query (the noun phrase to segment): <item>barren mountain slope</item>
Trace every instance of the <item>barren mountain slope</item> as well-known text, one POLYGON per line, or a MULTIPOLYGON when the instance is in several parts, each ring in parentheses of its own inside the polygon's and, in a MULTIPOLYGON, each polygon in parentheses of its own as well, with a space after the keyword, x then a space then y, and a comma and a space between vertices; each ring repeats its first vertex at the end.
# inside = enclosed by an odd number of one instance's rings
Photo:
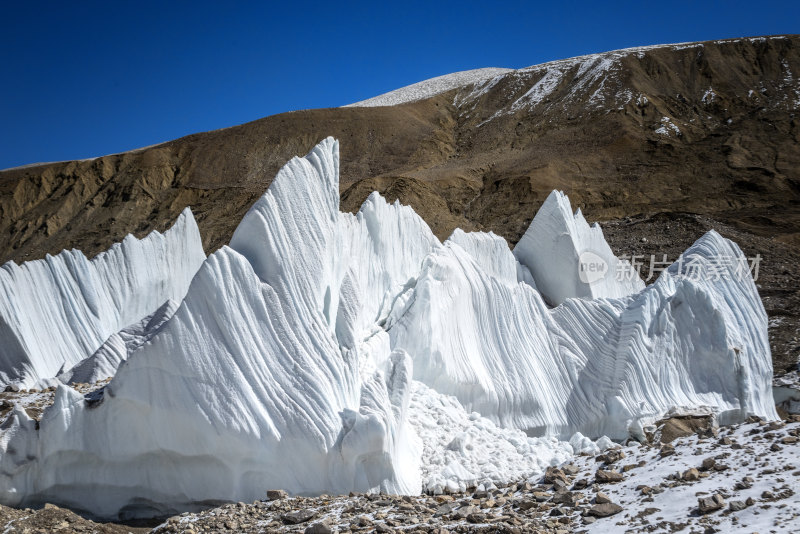
POLYGON ((93 255, 130 232, 140 235, 168 227, 186 205, 193 206, 208 253, 226 243, 238 221, 288 157, 305 154, 320 139, 330 134, 342 140, 343 208, 354 211, 373 189, 414 207, 443 239, 455 228, 491 230, 516 242, 551 189, 563 189, 591 220, 608 221, 608 238, 618 254, 664 254, 683 249, 711 225, 737 240, 749 255, 762 254, 760 290, 776 327, 771 330, 776 370, 794 365, 798 357, 797 262, 800 257, 800 117, 800 36, 781 36, 632 49, 565 60, 508 72, 420 100, 387 107, 351 107, 285 113, 231 128, 191 136, 146 149, 89 160, 41 165, 0 171, 0 261, 24 261, 75 246, 93 255))

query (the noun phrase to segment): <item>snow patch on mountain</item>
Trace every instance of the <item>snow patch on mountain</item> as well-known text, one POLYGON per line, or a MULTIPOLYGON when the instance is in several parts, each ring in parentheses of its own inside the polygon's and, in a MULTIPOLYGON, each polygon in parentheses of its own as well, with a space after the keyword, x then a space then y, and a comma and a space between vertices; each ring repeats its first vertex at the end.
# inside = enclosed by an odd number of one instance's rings
MULTIPOLYGON (((490 91, 501 91, 508 102, 480 122, 477 126, 482 126, 496 118, 524 111, 535 112, 543 106, 555 106, 564 107, 579 101, 588 110, 621 110, 634 98, 619 75, 624 70, 622 62, 628 57, 644 58, 647 52, 660 49, 667 49, 675 51, 697 49, 701 52, 706 44, 696 42, 636 47, 552 61, 517 69, 505 69, 489 68, 460 72, 423 81, 349 106, 391 106, 420 100, 451 90, 458 89, 452 104, 465 114, 469 114, 490 91)), ((678 135, 674 125, 666 124, 656 132, 663 135, 678 135)), ((783 35, 763 38, 749 38, 751 42, 784 39, 783 35)), ((784 61, 785 83, 793 83, 792 75, 784 61)), ((708 105, 715 95, 706 93, 701 100, 708 105)), ((790 109, 796 108, 800 99, 800 90, 797 91, 797 102, 788 102, 790 109)), ((722 40, 715 44, 736 43, 736 40, 722 40)))
POLYGON ((676 135, 678 136, 682 134, 680 130, 669 117, 664 116, 661 120, 659 127, 655 129, 655 133, 667 137, 671 136, 676 135))
POLYGON ((365 107, 392 106, 422 100, 458 88, 481 83, 511 71, 513 69, 497 68, 482 68, 472 70, 462 71, 437 77, 412 84, 369 99, 350 104, 343 107, 365 107))

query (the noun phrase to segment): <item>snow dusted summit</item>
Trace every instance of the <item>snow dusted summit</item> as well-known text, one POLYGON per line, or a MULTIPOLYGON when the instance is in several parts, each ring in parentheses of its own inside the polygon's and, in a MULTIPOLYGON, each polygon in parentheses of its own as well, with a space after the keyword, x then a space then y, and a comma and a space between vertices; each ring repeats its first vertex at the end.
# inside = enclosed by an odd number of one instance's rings
POLYGON ((646 287, 629 266, 614 257, 598 226, 590 226, 558 191, 549 196, 513 253, 503 239, 491 233, 456 232, 442 244, 412 209, 371 194, 356 215, 339 212, 339 143, 328 137, 303 158, 292 158, 242 220, 229 244, 205 258, 196 226, 188 210, 172 230, 137 241, 132 237, 90 262, 77 251, 0 269, 0 379, 22 387, 59 384, 54 404, 36 421, 17 405, 0 429, 0 502, 18 507, 53 501, 103 517, 137 517, 187 510, 218 501, 254 500, 273 487, 300 494, 379 490, 407 494, 461 490, 469 485, 529 478, 583 450, 594 450, 616 438, 641 437, 648 426, 670 411, 706 411, 729 423, 754 415, 775 419, 766 315, 751 277, 738 276, 733 267, 715 277, 691 277, 684 266, 712 264, 719 257, 741 258, 739 247, 712 231, 701 238, 651 286, 646 287), (114 377, 103 389, 84 397, 67 384, 114 377), (587 251, 608 270, 595 280, 580 275, 587 251))

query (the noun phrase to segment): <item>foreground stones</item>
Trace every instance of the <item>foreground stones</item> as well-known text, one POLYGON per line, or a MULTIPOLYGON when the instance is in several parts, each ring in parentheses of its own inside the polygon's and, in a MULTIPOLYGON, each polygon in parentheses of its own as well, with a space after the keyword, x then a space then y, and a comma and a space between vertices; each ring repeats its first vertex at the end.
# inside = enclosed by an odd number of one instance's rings
POLYGON ((281 518, 284 523, 292 525, 306 522, 315 517, 317 512, 309 509, 303 509, 283 514, 282 513, 281 518))
POLYGON ((595 479, 597 483, 614 483, 619 482, 623 480, 623 474, 613 471, 609 471, 601 469, 598 469, 595 475, 595 479))
POLYGON ((327 524, 320 522, 321 523, 316 523, 308 527, 304 530, 304 534, 331 534, 332 530, 327 524))
POLYGON ((705 514, 716 511, 721 509, 726 505, 725 501, 721 495, 717 494, 707 497, 702 497, 698 499, 698 508, 701 513, 705 514))
POLYGON ((288 498, 288 493, 284 490, 267 490, 267 499, 271 501, 284 499, 288 498))
POLYGON ((595 505, 589 509, 588 514, 592 516, 602 518, 617 514, 624 509, 620 506, 611 502, 607 502, 595 505))
POLYGON ((498 487, 481 485, 463 493, 409 496, 353 494, 349 496, 302 498, 270 493, 268 501, 259 501, 243 508, 231 505, 199 514, 185 514, 177 523, 162 525, 156 532, 228 532, 224 521, 236 521, 239 532, 368 533, 538 533, 603 532, 616 529, 634 533, 665 532, 705 532, 712 527, 718 531, 750 531, 748 525, 736 522, 751 509, 761 515, 773 512, 777 531, 784 531, 800 519, 798 501, 790 486, 800 483, 800 469, 787 459, 800 457, 800 446, 791 439, 800 435, 800 426, 793 422, 777 425, 757 420, 747 424, 718 429, 718 435, 701 428, 698 435, 676 438, 670 443, 637 444, 604 451, 594 456, 576 457, 570 464, 548 467, 540 477, 498 487), (301 523, 291 524, 284 520, 304 511, 313 511, 317 514, 301 523), (663 510, 678 498, 684 513, 667 515, 663 510), (778 452, 769 451, 774 442, 785 448, 778 452), (698 493, 699 485, 712 488, 709 493, 698 493), (765 478, 775 482, 764 487, 765 478))
POLYGON ((50 505, 40 510, 19 510, 0 506, 0 526, 4 532, 33 534, 81 532, 116 533, 253 533, 338 534, 375 532, 385 534, 504 533, 508 534, 624 531, 634 533, 666 532, 753 531, 747 517, 770 515, 776 532, 793 532, 800 521, 800 498, 794 491, 800 483, 800 446, 791 439, 800 436, 800 426, 794 421, 784 424, 757 422, 719 430, 722 436, 679 438, 663 449, 661 444, 632 445, 593 456, 575 457, 571 463, 547 469, 541 476, 497 487, 479 485, 464 493, 411 496, 376 494, 306 497, 291 496, 279 489, 268 490, 263 499, 250 503, 233 503, 196 513, 186 513, 169 518, 154 528, 94 523, 69 511, 50 505), (665 508, 678 502, 683 513, 666 515, 665 508), (783 451, 769 451, 774 442, 782 443, 783 451))

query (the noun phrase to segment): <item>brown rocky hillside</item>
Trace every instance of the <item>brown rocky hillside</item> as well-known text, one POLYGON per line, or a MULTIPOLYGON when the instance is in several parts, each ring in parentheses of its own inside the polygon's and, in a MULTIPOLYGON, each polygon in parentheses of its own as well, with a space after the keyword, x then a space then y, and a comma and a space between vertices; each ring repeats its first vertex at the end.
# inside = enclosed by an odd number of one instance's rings
POLYGON ((508 72, 416 101, 385 107, 350 107, 285 113, 227 129, 197 134, 145 149, 90 160, 44 164, 0 171, 0 262, 33 260, 69 247, 95 254, 130 232, 139 236, 168 227, 186 205, 194 209, 208 253, 227 242, 239 220, 288 158, 305 153, 328 134, 341 140, 343 209, 354 211, 373 189, 414 207, 442 239, 455 228, 491 230, 515 243, 550 190, 562 188, 590 220, 603 221, 609 241, 618 254, 668 254, 672 258, 712 226, 738 241, 748 255, 761 254, 760 290, 774 327, 770 329, 777 371, 793 366, 800 355, 798 269, 800 244, 800 35, 649 47, 581 57, 508 72))

